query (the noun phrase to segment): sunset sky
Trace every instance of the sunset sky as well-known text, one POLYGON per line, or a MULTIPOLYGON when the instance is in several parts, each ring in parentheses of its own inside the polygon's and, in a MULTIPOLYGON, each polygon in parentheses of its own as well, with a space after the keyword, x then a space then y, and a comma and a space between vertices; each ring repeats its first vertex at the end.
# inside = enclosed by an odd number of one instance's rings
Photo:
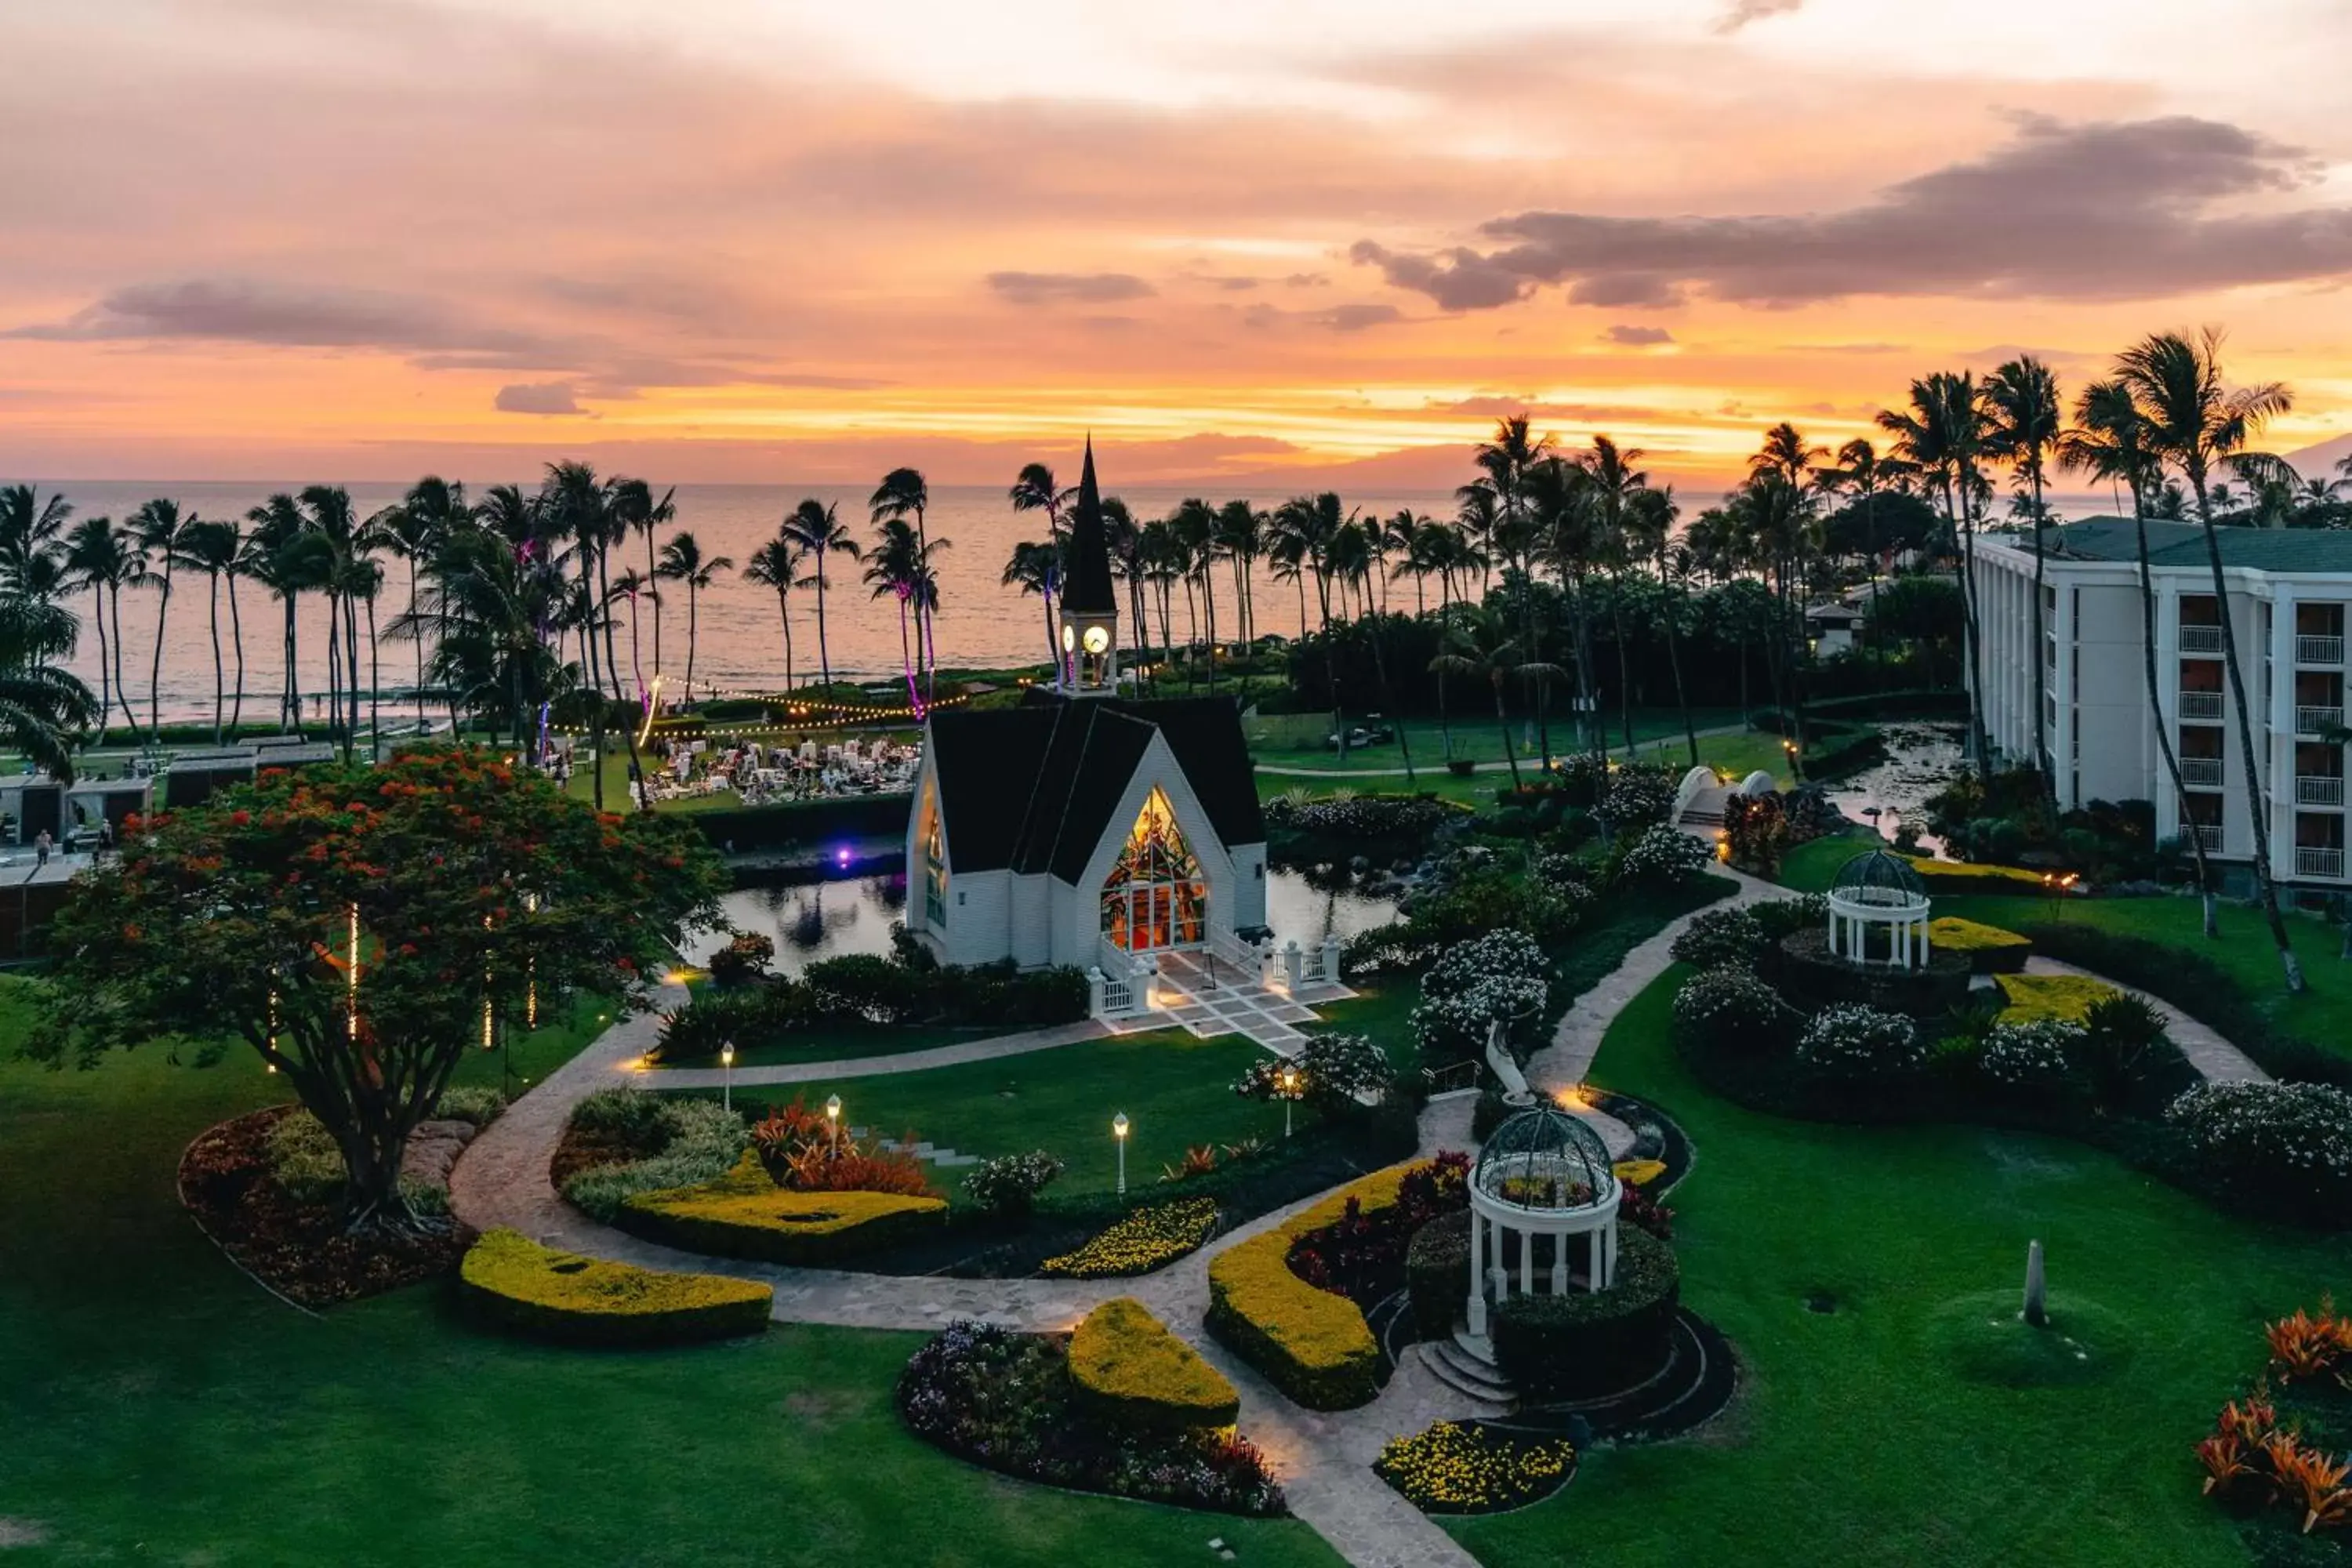
POLYGON ((2352 17, 2344 0, 1937 0, 1898 7, 1864 0, 993 0, 982 5, 683 0, 36 0, 0 8, 0 478, 517 478, 565 453, 670 481, 857 479, 911 460, 942 482, 1003 482, 1029 456, 1062 457, 1089 427, 1131 484, 1269 474, 1444 485, 1496 413, 1525 406, 1571 442, 1606 430, 1685 483, 1716 483, 1779 417, 1834 445, 1923 372, 2041 353, 2072 390, 2128 337, 2168 325, 2226 324, 2234 374, 2292 383, 2299 406, 2269 444, 2286 452, 2352 432, 2352 17))

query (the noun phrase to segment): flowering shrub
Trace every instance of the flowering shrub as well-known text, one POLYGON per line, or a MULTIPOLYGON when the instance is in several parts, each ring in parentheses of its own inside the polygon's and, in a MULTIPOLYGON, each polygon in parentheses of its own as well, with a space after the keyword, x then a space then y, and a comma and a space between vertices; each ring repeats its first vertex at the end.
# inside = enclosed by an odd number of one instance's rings
POLYGON ((1671 945, 1671 955, 1676 961, 1705 969, 1731 965, 1752 969, 1766 952, 1769 940, 1761 922, 1745 907, 1736 906, 1702 910, 1692 918, 1671 945))
POLYGON ((1343 1034, 1319 1034, 1307 1037, 1295 1058, 1256 1058, 1232 1088, 1236 1094, 1259 1100, 1300 1100, 1327 1105, 1363 1095, 1385 1092, 1394 1076, 1386 1053, 1367 1036, 1343 1034))
POLYGON ((1284 795, 1265 802, 1264 815, 1268 826, 1349 839, 1424 837, 1443 824, 1464 816, 1461 807, 1430 797, 1334 795, 1295 799, 1284 795))
POLYGON ((1076 1279, 1121 1278, 1148 1273, 1196 1250, 1215 1233, 1219 1211, 1214 1200, 1195 1197, 1139 1208, 1069 1253, 1045 1259, 1039 1268, 1047 1277, 1076 1279))
POLYGON ((985 1212, 1008 1216, 1025 1215, 1033 1207, 1036 1195, 1059 1176, 1065 1167, 1063 1162, 1045 1150, 984 1159, 965 1177, 964 1189, 975 1205, 985 1212))
POLYGON ((1748 1055, 1770 1054, 1786 1045, 1793 1034, 1798 1016, 1770 986, 1747 969, 1727 966, 1706 971, 1686 981, 1675 994, 1673 1014, 1678 1037, 1688 1046, 1714 1049, 1728 1047, 1748 1055))
POLYGON ((1671 769, 1626 763, 1611 771, 1594 810, 1619 834, 1668 824, 1679 783, 1671 769))
POLYGON ((708 965, 712 982, 721 987, 730 988, 748 984, 762 976, 774 955, 774 941, 764 934, 739 932, 723 947, 712 954, 708 965))
POLYGON ((2271 1367, 2282 1383, 2312 1382, 2336 1377, 2352 1388, 2352 1317, 2337 1316, 2331 1298, 2323 1297, 2320 1311, 2316 1316, 2299 1307, 2294 1314, 2266 1325, 2265 1337, 2271 1350, 2271 1367))
POLYGON ((590 1135, 620 1157, 580 1168, 561 1183, 564 1198, 591 1217, 610 1225, 630 1197, 645 1193, 698 1185, 726 1175, 750 1142, 743 1121, 715 1102, 695 1100, 674 1100, 625 1088, 614 1088, 584 1097, 573 1109, 569 1121, 570 1133, 590 1135))
POLYGON ((1580 912, 1591 904, 1596 896, 1587 879, 1588 863, 1571 854, 1549 853, 1538 857, 1536 865, 1537 879, 1550 894, 1580 912))
POLYGON ((1650 826, 1625 850, 1618 865, 1617 881, 1629 884, 1677 885, 1704 871, 1715 857, 1706 841, 1670 826, 1650 826))
POLYGON ((1549 1495, 1568 1479, 1574 1463, 1574 1449, 1566 1438, 1541 1438, 1506 1434, 1479 1424, 1444 1420, 1417 1435, 1394 1438, 1387 1442, 1374 1466, 1376 1473, 1414 1505, 1430 1513, 1478 1513, 1518 1507, 1549 1495))
POLYGON ((831 1119, 807 1106, 798 1095, 789 1105, 775 1109, 751 1129, 751 1141, 770 1175, 780 1184, 798 1191, 869 1191, 920 1196, 931 1194, 928 1169, 906 1148, 919 1142, 911 1129, 901 1137, 898 1150, 871 1147, 832 1123, 831 1119))
POLYGON ((2300 1430, 2279 1426, 2276 1406, 2258 1393, 2241 1405, 2233 1400, 2223 1407, 2213 1434, 2197 1444, 2195 1453, 2206 1474, 2204 1493, 2237 1505, 2284 1503, 2291 1514, 2301 1514, 2301 1533, 2308 1534, 2317 1526, 2342 1528, 2352 1524, 2352 1488, 2344 1484, 2352 1464, 2304 1443, 2300 1430))
POLYGON ((1925 1064, 1926 1051, 1910 1019, 1861 1005, 1848 1004, 1826 1007, 1805 1026, 1797 1045, 1798 1060, 1824 1078, 1860 1080, 1916 1072, 1925 1064))
POLYGON ((2184 1093, 2166 1110, 2166 1120, 2185 1131, 2204 1169, 2240 1198, 2267 1210, 2317 1223, 2341 1225, 2352 1207, 2352 1095, 2333 1086, 2309 1083, 2239 1082, 2201 1085, 2184 1093))
POLYGON ((2063 1088, 2074 1078, 2074 1061, 2084 1042, 2084 1030, 2078 1025, 2056 1018, 2013 1019, 2006 1015, 1989 1030, 1978 1064, 1988 1080, 2004 1089, 2021 1091, 2046 1090, 2063 1088))
POLYGON ((1548 963, 1540 945, 1523 931, 1495 931, 1449 948, 1423 977, 1423 1000, 1410 1016, 1425 1061, 1435 1063, 1483 1058, 1491 1023, 1502 1020, 1510 1048, 1518 1056, 1538 1045, 1549 997, 1548 963))
POLYGON ((2053 1019, 2078 1024, 2084 1021, 2094 1005, 2120 994, 2112 985, 2082 975, 2002 973, 1996 976, 1996 983, 2007 1003, 2001 1016, 2011 1020, 2053 1019))
POLYGON ((1201 1431, 1158 1432, 1123 1427, 1097 1415, 1075 1396, 1066 1336, 1019 1334, 992 1324, 960 1320, 914 1353, 895 1391, 898 1407, 909 1428, 929 1442, 985 1468, 1063 1487, 1243 1515, 1276 1516, 1286 1511, 1282 1494, 1255 1446, 1228 1434, 1201 1431))
POLYGON ((1792 835, 1788 816, 1778 795, 1748 795, 1734 794, 1726 799, 1723 810, 1725 842, 1730 863, 1762 876, 1777 876, 1792 835))

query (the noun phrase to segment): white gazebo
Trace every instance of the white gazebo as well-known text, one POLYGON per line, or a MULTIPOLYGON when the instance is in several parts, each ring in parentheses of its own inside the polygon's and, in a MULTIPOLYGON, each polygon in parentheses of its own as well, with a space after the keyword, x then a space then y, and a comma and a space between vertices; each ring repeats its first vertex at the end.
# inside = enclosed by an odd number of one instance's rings
POLYGON ((1550 1105, 1538 1105, 1509 1118, 1485 1142, 1470 1179, 1471 1246, 1467 1319, 1471 1334, 1486 1334, 1489 1301, 1507 1299, 1513 1288, 1507 1237, 1517 1236, 1517 1288, 1522 1294, 1537 1293, 1539 1279, 1551 1294, 1564 1294, 1575 1284, 1587 1290, 1601 1290, 1613 1282, 1618 1251, 1616 1225, 1622 1191, 1604 1142, 1585 1121, 1550 1105), (1538 1238, 1550 1237, 1548 1268, 1538 1276, 1536 1265, 1538 1238), (1571 1250, 1581 1252, 1580 1270, 1570 1269, 1571 1250))
POLYGON ((1828 896, 1828 943, 1832 955, 1856 964, 1875 964, 1906 970, 1923 967, 1928 961, 1930 902, 1920 877, 1907 861, 1882 847, 1857 856, 1840 868, 1828 896), (1874 940, 1873 931, 1884 931, 1884 940, 1874 940))

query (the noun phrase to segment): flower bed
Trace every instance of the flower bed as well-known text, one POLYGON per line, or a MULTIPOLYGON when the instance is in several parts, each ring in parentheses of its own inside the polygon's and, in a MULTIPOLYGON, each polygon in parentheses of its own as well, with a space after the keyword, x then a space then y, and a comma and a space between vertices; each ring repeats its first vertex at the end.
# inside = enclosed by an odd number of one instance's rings
POLYGON ((635 1235, 687 1250, 800 1266, 826 1265, 905 1239, 942 1219, 948 1207, 945 1199, 873 1192, 804 1192, 778 1188, 755 1152, 747 1152, 727 1175, 702 1184, 633 1194, 621 1205, 613 1223, 635 1235))
POLYGON ((1229 1434, 1199 1430, 1173 1433, 1124 1428, 1103 1420, 1078 1399, 1070 1372, 1068 1336, 1019 1334, 992 1324, 959 1321, 917 1351, 897 1385, 897 1406, 910 1430, 940 1448, 991 1469, 1061 1487, 1242 1515, 1277 1516, 1286 1512, 1282 1494, 1255 1445, 1229 1434))
POLYGON ((1928 928, 1931 949, 1963 954, 1969 960, 1973 973, 1983 974, 2021 972, 2032 949, 2032 939, 1999 927, 1948 915, 1931 920, 1928 928))
POLYGON ((1375 1473, 1417 1507, 1431 1514, 1472 1514, 1499 1511, 1532 1503, 1554 1493, 1573 1473, 1576 1452, 1566 1438, 1533 1438, 1505 1433, 1481 1424, 1445 1420, 1415 1436, 1394 1438, 1385 1445, 1374 1466, 1375 1473))
POLYGON ((1137 1209, 1073 1251, 1043 1260, 1039 1271, 1049 1277, 1076 1279, 1120 1278, 1149 1273, 1201 1247, 1215 1232, 1220 1214, 1215 1201, 1205 1198, 1191 1198, 1137 1209))
POLYGON ((1173 1432, 1232 1426, 1239 1414, 1238 1395, 1231 1384, 1135 1299, 1117 1297, 1090 1311, 1072 1336, 1067 1353, 1071 1379, 1085 1405, 1113 1425, 1153 1431, 1173 1432))
POLYGON ((2352 1546, 2352 1318, 2339 1317, 2325 1300, 2316 1315, 2301 1309, 2264 1328, 2270 1352, 2267 1375, 2222 1408, 2212 1433, 2195 1446, 2206 1495, 2237 1515, 2253 1557, 2263 1563, 2337 1563, 2352 1546))
POLYGON ((2013 1022, 2053 1020, 2080 1025, 2094 1005, 2119 994, 2113 985, 2084 976, 2003 973, 1995 980, 2007 1004, 2000 1014, 2003 1020, 2013 1022))
POLYGON ((663 1272, 552 1250, 503 1226, 487 1233, 467 1252, 458 1274, 462 1293, 471 1308, 491 1323, 538 1338, 575 1345, 635 1346, 691 1342, 761 1332, 769 1322, 773 1292, 766 1284, 714 1275, 663 1272))
POLYGON ((568 1201, 593 1219, 614 1224, 629 1197, 651 1192, 692 1186, 723 1177, 742 1155, 751 1137, 741 1121, 720 1106, 699 1100, 670 1100, 616 1086, 584 1097, 573 1109, 551 1163, 551 1179, 568 1201))
POLYGON ((2184 1132, 2200 1170, 2235 1202, 2258 1212, 2340 1228, 2352 1214, 2352 1096, 2328 1084, 2227 1083, 2200 1085, 2181 1095, 2166 1112, 2166 1121, 2184 1132))

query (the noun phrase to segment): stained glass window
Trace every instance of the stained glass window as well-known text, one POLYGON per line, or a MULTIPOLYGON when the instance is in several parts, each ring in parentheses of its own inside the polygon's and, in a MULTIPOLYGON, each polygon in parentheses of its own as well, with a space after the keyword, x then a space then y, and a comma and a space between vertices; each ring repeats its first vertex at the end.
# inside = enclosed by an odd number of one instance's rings
POLYGON ((1205 939, 1207 889, 1198 864, 1183 837, 1165 794, 1155 786, 1136 820, 1103 889, 1101 931, 1116 945, 1134 952, 1198 944, 1205 939))
POLYGON ((936 796, 926 796, 923 834, 925 919, 929 925, 942 927, 946 924, 945 889, 947 878, 942 837, 936 796))

